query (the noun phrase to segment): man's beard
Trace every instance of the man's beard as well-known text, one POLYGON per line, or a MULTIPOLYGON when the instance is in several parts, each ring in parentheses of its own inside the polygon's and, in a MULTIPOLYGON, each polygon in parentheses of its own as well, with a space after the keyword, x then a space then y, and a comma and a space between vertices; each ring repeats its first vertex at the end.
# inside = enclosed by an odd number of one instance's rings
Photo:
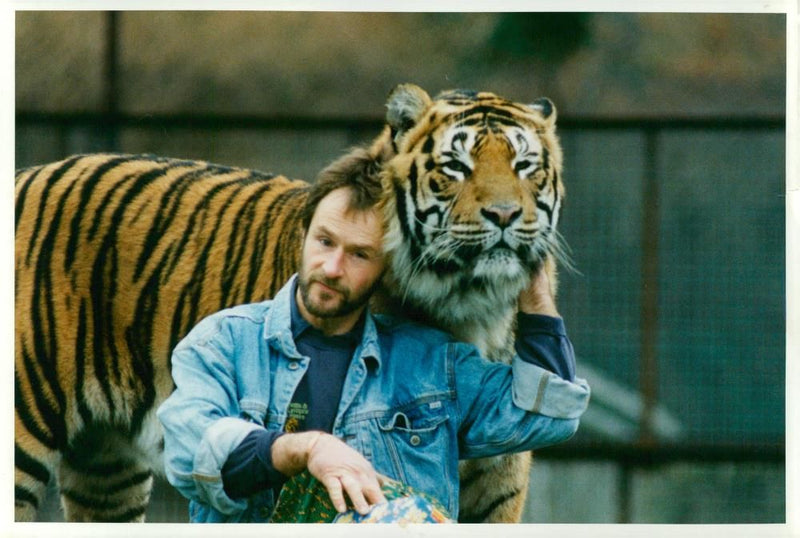
POLYGON ((380 278, 376 279, 375 283, 358 295, 353 295, 351 290, 339 285, 335 280, 331 280, 321 275, 314 276, 313 274, 308 276, 300 275, 298 281, 298 286, 303 304, 308 312, 314 316, 320 318, 334 318, 347 315, 357 310, 366 304, 369 300, 373 292, 380 283, 380 278), (313 301, 310 296, 310 287, 313 282, 318 282, 334 290, 341 297, 341 301, 336 306, 330 307, 325 307, 313 301))

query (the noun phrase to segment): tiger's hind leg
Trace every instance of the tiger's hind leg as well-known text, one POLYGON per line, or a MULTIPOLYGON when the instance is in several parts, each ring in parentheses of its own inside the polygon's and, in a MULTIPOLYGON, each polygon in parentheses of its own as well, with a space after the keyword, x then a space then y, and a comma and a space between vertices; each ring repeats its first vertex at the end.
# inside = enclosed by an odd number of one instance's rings
POLYGON ((83 432, 72 442, 59 467, 59 490, 66 521, 101 522, 144 522, 153 482, 153 472, 147 462, 131 450, 130 442, 126 442, 123 434, 105 429, 83 432))
POLYGON ((460 490, 460 508, 458 520, 462 523, 517 523, 521 520, 528 491, 532 455, 529 451, 495 457, 463 461, 460 466, 461 485, 460 490))
POLYGON ((78 470, 63 462, 59 472, 59 486, 64 516, 67 521, 82 522, 144 522, 152 486, 152 472, 148 469, 129 463, 123 468, 105 467, 98 465, 90 469, 78 470), (114 478, 110 481, 105 472, 110 472, 114 478))

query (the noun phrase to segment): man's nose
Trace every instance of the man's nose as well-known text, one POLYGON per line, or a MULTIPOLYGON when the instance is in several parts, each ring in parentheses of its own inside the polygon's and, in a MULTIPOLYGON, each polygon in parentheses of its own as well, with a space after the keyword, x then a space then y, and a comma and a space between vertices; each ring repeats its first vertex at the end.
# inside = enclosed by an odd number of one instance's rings
POLYGON ((323 270, 327 276, 331 278, 341 276, 343 272, 344 252, 340 247, 330 252, 323 265, 323 270))

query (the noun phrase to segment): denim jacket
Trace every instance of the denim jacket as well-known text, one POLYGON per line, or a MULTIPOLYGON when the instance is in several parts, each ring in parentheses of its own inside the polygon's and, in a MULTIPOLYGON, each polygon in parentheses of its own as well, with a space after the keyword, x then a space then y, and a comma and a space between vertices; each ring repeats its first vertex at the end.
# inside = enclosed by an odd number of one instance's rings
MULTIPOLYGON (((366 313, 363 336, 348 370, 332 433, 366 457, 378 471, 436 497, 453 515, 458 513, 459 491, 458 460, 534 449, 564 441, 575 433, 579 418, 588 405, 589 387, 582 378, 572 383, 516 357, 510 365, 487 361, 472 345, 457 342, 443 332, 405 320, 366 313)), ((311 359, 300 355, 291 337, 290 282, 271 301, 234 307, 217 313, 201 321, 175 349, 172 358, 172 373, 177 388, 157 411, 165 430, 165 462, 167 479, 190 501, 190 519, 194 522, 267 522, 275 504, 270 487, 246 499, 232 499, 225 494, 220 472, 229 455, 253 429, 282 430, 291 398, 311 359)))

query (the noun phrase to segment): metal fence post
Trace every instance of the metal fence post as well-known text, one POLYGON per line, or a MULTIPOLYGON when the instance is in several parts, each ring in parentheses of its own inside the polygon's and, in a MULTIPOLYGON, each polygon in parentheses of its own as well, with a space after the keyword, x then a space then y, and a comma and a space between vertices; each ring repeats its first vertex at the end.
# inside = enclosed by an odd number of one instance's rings
POLYGON ((639 386, 643 404, 639 424, 639 443, 645 446, 650 446, 656 442, 652 426, 652 419, 658 396, 658 365, 659 279, 659 241, 660 231, 659 186, 657 167, 659 129, 649 126, 644 132, 645 150, 642 206, 641 251, 641 292, 640 317, 641 321, 640 334, 640 373, 639 386))
POLYGON ((106 15, 106 34, 105 39, 106 43, 103 69, 104 87, 103 131, 107 149, 115 151, 119 149, 118 141, 119 119, 119 90, 118 77, 119 47, 119 25, 120 13, 116 11, 109 11, 106 15))

